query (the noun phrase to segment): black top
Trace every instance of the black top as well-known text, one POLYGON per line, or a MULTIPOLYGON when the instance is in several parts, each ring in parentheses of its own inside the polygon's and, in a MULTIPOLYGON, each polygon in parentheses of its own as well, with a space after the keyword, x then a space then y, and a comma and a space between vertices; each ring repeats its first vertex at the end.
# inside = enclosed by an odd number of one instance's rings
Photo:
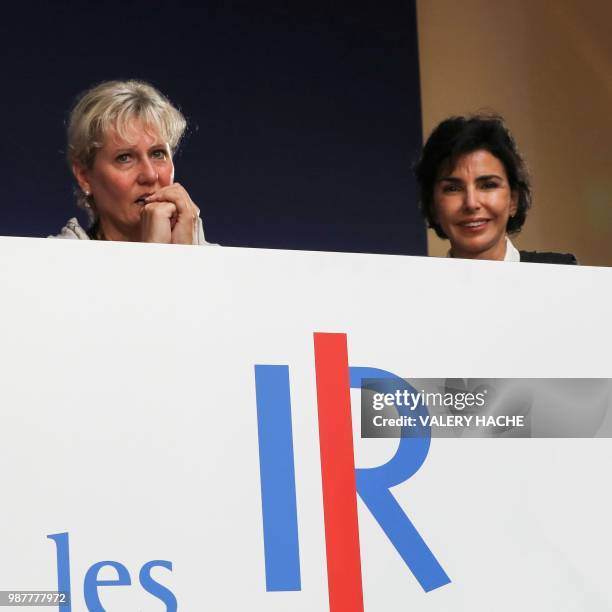
POLYGON ((577 265, 576 257, 573 254, 565 253, 543 252, 529 251, 520 250, 520 262, 542 263, 546 263, 566 265, 577 265))

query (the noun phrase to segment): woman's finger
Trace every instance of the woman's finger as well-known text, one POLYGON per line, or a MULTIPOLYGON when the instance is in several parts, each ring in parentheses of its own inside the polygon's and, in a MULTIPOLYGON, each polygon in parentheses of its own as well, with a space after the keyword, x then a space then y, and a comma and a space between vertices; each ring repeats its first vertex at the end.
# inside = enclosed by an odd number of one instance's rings
POLYGON ((141 214, 141 239, 143 242, 172 243, 173 219, 177 219, 177 207, 174 202, 164 201, 157 201, 144 204, 141 214))
POLYGON ((171 239, 172 243, 186 244, 192 244, 197 243, 197 235, 196 229, 200 210, 191 199, 184 187, 178 183, 174 183, 162 188, 144 200, 148 203, 152 203, 160 201, 169 201, 175 204, 176 208, 176 219, 171 228, 171 239))

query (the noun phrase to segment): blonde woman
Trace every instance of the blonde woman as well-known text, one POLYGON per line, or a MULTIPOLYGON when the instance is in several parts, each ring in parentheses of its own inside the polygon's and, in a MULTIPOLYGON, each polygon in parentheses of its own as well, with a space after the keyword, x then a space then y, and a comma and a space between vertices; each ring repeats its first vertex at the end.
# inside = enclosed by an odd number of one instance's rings
POLYGON ((57 237, 63 238, 183 244, 206 244, 198 208, 182 185, 175 182, 173 158, 186 128, 186 121, 181 113, 167 98, 151 85, 140 81, 130 80, 104 82, 81 94, 70 114, 67 132, 67 150, 68 160, 77 184, 76 191, 78 204, 89 212, 91 224, 87 229, 82 228, 75 218, 71 219, 57 237))

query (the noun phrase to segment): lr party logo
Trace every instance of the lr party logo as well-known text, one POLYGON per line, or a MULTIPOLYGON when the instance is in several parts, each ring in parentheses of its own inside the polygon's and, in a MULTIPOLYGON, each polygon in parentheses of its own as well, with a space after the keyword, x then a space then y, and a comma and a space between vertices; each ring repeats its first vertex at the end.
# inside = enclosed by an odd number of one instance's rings
MULTIPOLYGON (((385 392, 390 388, 411 393, 416 392, 405 380, 389 372, 375 368, 349 366, 346 334, 314 333, 314 344, 327 566, 330 612, 364 612, 357 507, 358 494, 422 588, 428 592, 448 584, 450 579, 391 492, 391 488, 407 480, 417 472, 427 457, 431 439, 430 425, 422 424, 416 436, 399 438, 396 454, 386 463, 375 468, 355 469, 350 393, 350 388, 362 388, 362 379, 377 379, 379 387, 367 386, 371 390, 385 392)), ((255 365, 255 373, 266 583, 266 591, 301 591, 300 560, 289 377, 289 367, 285 365, 255 365)), ((106 560, 94 564, 87 570, 83 582, 83 592, 87 609, 92 612, 105 612, 98 595, 101 587, 129 587, 135 581, 125 565, 117 561, 106 560), (101 579, 99 575, 107 568, 114 570, 116 579, 101 579)), ((146 563, 137 571, 139 586, 172 612, 178 609, 177 599, 172 591, 152 577, 152 570, 161 568, 171 572, 173 567, 169 560, 156 559, 146 563)), ((71 578, 69 533, 49 534, 56 547, 58 591, 68 596, 59 606, 60 612, 71 612, 71 578)), ((429 412, 421 402, 411 413, 425 418, 429 412)))
MULTIPOLYGON (((448 584, 450 579, 389 489, 412 477, 426 460, 431 440, 429 425, 422 425, 416 437, 400 438, 396 453, 388 463, 373 468, 355 469, 350 394, 350 388, 361 388, 363 379, 379 379, 389 381, 395 389, 415 391, 405 380, 387 371, 369 367, 351 367, 348 363, 346 334, 314 333, 314 345, 327 565, 330 612, 364 612, 356 495, 360 497, 423 589, 427 592, 448 584)), ((289 378, 289 367, 285 365, 255 365, 266 582, 267 591, 301 591, 300 561, 289 378)), ((427 417, 427 408, 420 403, 413 414, 427 417)))

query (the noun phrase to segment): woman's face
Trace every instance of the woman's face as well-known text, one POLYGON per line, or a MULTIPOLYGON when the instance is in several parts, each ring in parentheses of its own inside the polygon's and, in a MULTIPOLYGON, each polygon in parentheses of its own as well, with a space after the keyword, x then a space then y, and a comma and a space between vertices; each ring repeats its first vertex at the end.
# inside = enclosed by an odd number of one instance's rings
POLYGON ((517 193, 511 190, 503 164, 497 157, 484 150, 477 150, 459 157, 454 168, 442 165, 434 186, 433 200, 435 218, 451 242, 451 252, 455 257, 489 259, 503 259, 505 255, 505 244, 506 228, 509 217, 515 214, 517 209, 517 193))
POLYGON ((84 168, 77 163, 73 164, 73 170, 82 189, 93 196, 94 204, 106 237, 115 240, 138 240, 140 235, 141 214, 143 205, 141 198, 173 183, 174 169, 169 144, 163 141, 155 129, 145 125, 137 118, 128 123, 125 138, 121 136, 113 129, 109 130, 102 147, 98 149, 91 168, 84 168))

